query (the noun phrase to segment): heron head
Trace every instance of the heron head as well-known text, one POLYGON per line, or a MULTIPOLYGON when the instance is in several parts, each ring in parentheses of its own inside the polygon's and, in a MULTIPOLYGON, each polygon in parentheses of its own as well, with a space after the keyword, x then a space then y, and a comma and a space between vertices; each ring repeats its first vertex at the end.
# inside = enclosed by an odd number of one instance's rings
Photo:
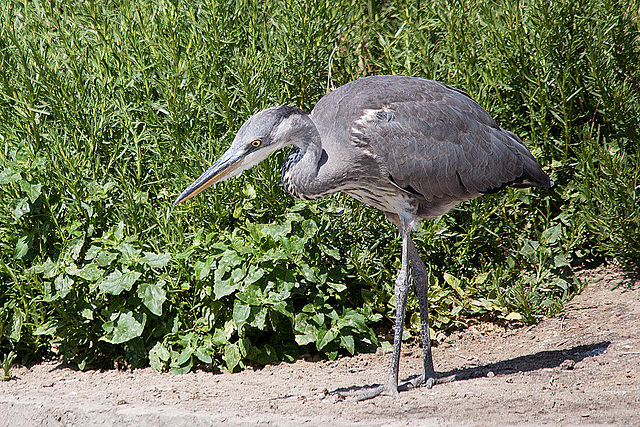
POLYGON ((228 150, 210 167, 186 189, 180 195, 173 204, 176 205, 198 194, 209 186, 238 175, 264 160, 272 153, 283 147, 295 143, 292 130, 295 126, 293 122, 294 117, 307 116, 305 112, 295 107, 283 106, 276 106, 260 111, 248 119, 240 128, 228 150))

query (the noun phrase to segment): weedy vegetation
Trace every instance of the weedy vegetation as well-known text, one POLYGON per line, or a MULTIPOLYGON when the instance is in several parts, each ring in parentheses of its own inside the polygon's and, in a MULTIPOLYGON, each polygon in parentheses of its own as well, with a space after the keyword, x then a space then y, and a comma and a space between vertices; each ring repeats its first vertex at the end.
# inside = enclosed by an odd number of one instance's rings
MULTIPOLYGON (((292 200, 279 183, 282 152, 240 177, 212 188, 188 203, 173 208, 174 197, 222 153, 243 121, 258 110, 282 102, 309 110, 328 89, 370 74, 404 74, 440 80, 467 91, 506 128, 520 135, 558 186, 554 189, 509 190, 477 199, 434 221, 426 221, 413 237, 430 268, 430 295, 434 338, 479 319, 530 324, 556 312, 581 288, 572 270, 615 262, 635 269, 640 261, 639 197, 640 61, 639 4, 635 1, 460 0, 359 2, 341 0, 315 2, 158 0, 30 1, 5 0, 0 6, 0 344, 3 353, 15 352, 23 363, 57 355, 83 369, 111 366, 117 357, 131 367, 147 366, 178 373, 200 366, 233 370, 294 359, 309 351, 331 357, 371 350, 385 342, 394 317, 393 282, 401 254, 395 229, 375 210, 339 195, 310 203, 292 200)), ((411 297, 407 325, 415 337, 419 330, 416 302, 411 297)))

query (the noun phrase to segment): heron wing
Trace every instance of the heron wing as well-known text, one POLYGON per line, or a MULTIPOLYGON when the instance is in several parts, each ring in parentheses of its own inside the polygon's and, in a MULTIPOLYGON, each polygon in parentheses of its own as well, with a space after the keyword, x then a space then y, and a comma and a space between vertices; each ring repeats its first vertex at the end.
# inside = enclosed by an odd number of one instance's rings
POLYGON ((391 102, 378 111, 366 110, 362 117, 354 123, 353 137, 369 147, 396 185, 410 192, 418 193, 430 202, 441 198, 443 202, 468 200, 480 194, 495 191, 508 185, 542 185, 549 180, 521 140, 513 134, 498 127, 485 110, 462 92, 453 89, 427 102, 421 100, 415 101, 391 102))

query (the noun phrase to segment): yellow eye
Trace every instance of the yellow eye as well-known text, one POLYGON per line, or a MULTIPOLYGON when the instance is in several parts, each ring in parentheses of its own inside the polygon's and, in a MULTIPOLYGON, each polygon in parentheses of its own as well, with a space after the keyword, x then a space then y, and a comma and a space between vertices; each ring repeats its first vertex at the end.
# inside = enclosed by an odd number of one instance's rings
POLYGON ((253 140, 251 143, 252 147, 256 148, 260 146, 261 144, 261 140, 253 140))

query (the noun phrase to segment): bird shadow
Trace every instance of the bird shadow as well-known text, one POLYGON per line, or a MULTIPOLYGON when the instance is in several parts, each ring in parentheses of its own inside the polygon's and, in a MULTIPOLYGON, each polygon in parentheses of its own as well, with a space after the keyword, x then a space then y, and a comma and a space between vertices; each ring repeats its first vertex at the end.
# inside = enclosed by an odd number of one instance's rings
MULTIPOLYGON (((490 376, 497 376, 536 371, 543 369, 565 366, 566 369, 572 369, 574 364, 579 362, 586 358, 595 356, 605 352, 611 343, 607 341, 577 346, 568 349, 548 350, 478 366, 453 369, 445 372, 436 373, 436 382, 454 382, 490 376)), ((370 384, 372 385, 355 386, 339 388, 329 393, 337 395, 348 394, 363 390, 379 387, 381 384, 370 384)), ((412 388, 410 382, 420 375, 414 375, 401 381, 398 390, 402 392, 412 388)))

